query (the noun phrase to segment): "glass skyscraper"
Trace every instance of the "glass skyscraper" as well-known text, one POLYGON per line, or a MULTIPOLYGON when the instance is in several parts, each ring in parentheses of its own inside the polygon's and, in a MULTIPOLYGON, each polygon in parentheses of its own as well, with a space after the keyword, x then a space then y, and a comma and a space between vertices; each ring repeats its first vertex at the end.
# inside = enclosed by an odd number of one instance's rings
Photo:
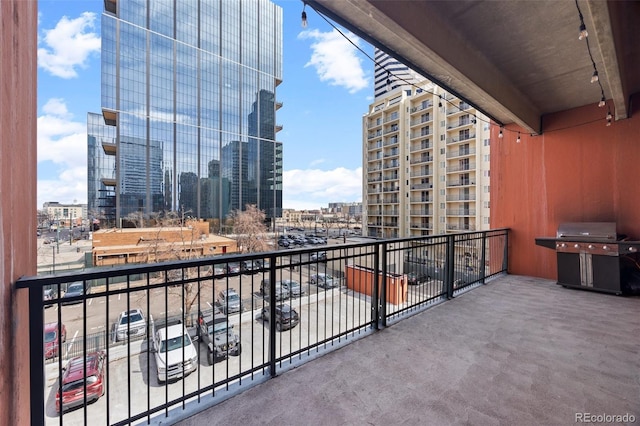
POLYGON ((165 211, 179 211, 195 217, 223 221, 231 211, 255 204, 270 218, 282 216, 282 147, 275 137, 280 128, 275 121, 276 111, 281 105, 276 99, 276 88, 282 81, 282 9, 266 0, 106 0, 102 20, 102 117, 90 115, 88 128, 89 140, 89 209, 114 218, 115 222, 131 213, 141 213, 147 216, 165 211), (112 167, 91 169, 91 164, 112 157, 112 167), (99 141, 107 133, 113 144, 105 145, 99 141))

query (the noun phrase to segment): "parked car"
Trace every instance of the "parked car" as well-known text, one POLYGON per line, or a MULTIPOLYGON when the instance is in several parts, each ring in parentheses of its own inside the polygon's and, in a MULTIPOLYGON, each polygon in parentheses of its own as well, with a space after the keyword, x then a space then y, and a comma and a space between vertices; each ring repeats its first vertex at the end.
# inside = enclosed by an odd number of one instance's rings
POLYGON ((218 264, 214 266, 213 270, 213 274, 216 276, 223 276, 227 274, 227 270, 226 266, 221 264, 218 264))
MULTIPOLYGON (((290 329, 296 326, 299 322, 299 316, 296 310, 287 304, 281 304, 276 306, 275 307, 275 313, 276 329, 279 331, 290 329)), ((261 319, 268 322, 270 320, 269 305, 262 308, 260 316, 261 319)))
MULTIPOLYGON (((56 296, 57 298, 56 293, 53 288, 47 288, 43 289, 43 301, 48 301, 53 300, 56 296)), ((43 307, 47 308, 53 306, 52 304, 48 304, 43 307)))
POLYGON ((310 283, 322 288, 333 288, 339 286, 338 280, 329 274, 320 273, 318 274, 314 274, 310 276, 310 283))
POLYGON ((226 359, 229 355, 234 356, 239 356, 241 352, 241 345, 239 337, 233 330, 234 326, 228 323, 227 316, 216 311, 206 315, 201 312, 199 313, 197 333, 202 342, 207 345, 208 351, 207 358, 210 365, 219 360, 226 359))
POLYGON ((288 239, 279 239, 278 241, 278 245, 281 247, 286 248, 290 247, 290 243, 288 239))
POLYGON ((218 293, 218 302, 224 314, 240 312, 244 310, 243 304, 239 296, 235 290, 230 288, 223 290, 218 293))
POLYGON ((134 309, 129 311, 124 311, 120 313, 116 322, 116 340, 119 341, 134 337, 140 337, 146 334, 147 325, 141 309, 134 309))
POLYGON ((78 303, 82 303, 82 299, 70 301, 68 299, 75 297, 81 296, 87 294, 91 294, 88 286, 85 293, 85 285, 82 281, 79 281, 68 284, 67 288, 62 298, 62 304, 65 305, 78 303))
POLYGON ((430 279, 428 275, 421 274, 414 272, 409 272, 407 275, 407 283, 410 285, 418 285, 426 282, 430 279))
POLYGON ((240 264, 241 271, 244 273, 249 273, 253 274, 258 272, 260 268, 260 265, 258 261, 250 260, 245 260, 247 261, 242 261, 240 264))
POLYGON ((105 392, 105 377, 104 372, 106 359, 104 351, 90 353, 85 356, 76 357, 71 359, 63 370, 60 386, 56 394, 56 409, 59 414, 62 411, 84 405, 85 397, 85 382, 86 384, 86 399, 88 403, 98 400, 105 392))
POLYGON ((300 283, 294 280, 284 279, 286 280, 281 281, 282 286, 288 290, 290 298, 291 297, 299 297, 303 295, 304 291, 301 286, 300 283))
MULTIPOLYGON (((279 282, 275 282, 275 300, 280 301, 285 300, 289 298, 289 291, 279 282)), ((262 279, 260 287, 260 291, 263 297, 268 297, 270 292, 270 284, 268 279, 262 279)))
POLYGON ((311 261, 315 261, 326 262, 327 260, 327 255, 326 251, 322 251, 320 252, 316 252, 311 254, 309 258, 311 261))
POLYGON ((241 271, 241 267, 239 262, 231 262, 227 263, 227 273, 232 274, 239 274, 241 271))
POLYGON ((66 336, 67 334, 65 325, 61 323, 60 330, 57 322, 46 323, 44 329, 44 345, 45 359, 56 357, 59 355, 61 342, 62 343, 66 342, 66 336))

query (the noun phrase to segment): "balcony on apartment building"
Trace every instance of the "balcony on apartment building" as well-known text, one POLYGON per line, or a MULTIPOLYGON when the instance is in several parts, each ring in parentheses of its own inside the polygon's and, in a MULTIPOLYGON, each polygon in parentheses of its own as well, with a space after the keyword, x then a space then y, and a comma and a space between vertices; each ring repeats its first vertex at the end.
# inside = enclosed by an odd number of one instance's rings
POLYGON ((471 155, 475 155, 477 149, 473 148, 457 148, 459 149, 447 150, 446 157, 448 159, 459 157, 462 157, 471 155))
POLYGON ((433 148, 434 146, 432 142, 431 142, 427 139, 428 140, 422 141, 419 143, 412 143, 410 148, 410 152, 415 152, 427 149, 433 148))
POLYGON ((421 208, 423 209, 411 209, 411 213, 409 213, 413 216, 429 216, 433 215, 433 209, 425 208, 421 208))
POLYGON ((411 197, 410 200, 411 203, 420 203, 431 202, 433 201, 433 197, 425 195, 418 197, 411 197))
POLYGON ((445 183, 447 187, 468 186, 475 185, 475 180, 473 179, 458 179, 456 180, 449 180, 445 183))
POLYGON ((413 119, 409 122, 411 127, 426 123, 429 123, 433 121, 433 117, 428 114, 423 115, 423 116, 413 119))
POLYGON ((425 223, 413 224, 413 222, 410 226, 412 229, 429 230, 433 229, 433 225, 429 223, 425 223))
POLYGON ((465 112, 466 111, 472 108, 471 107, 470 105, 466 103, 459 103, 461 104, 448 108, 447 107, 446 114, 448 115, 452 115, 465 112))
POLYGON ((424 127, 426 128, 423 128, 418 131, 412 131, 410 134, 410 138, 412 139, 433 135, 433 131, 428 127, 424 127))
POLYGON ((475 133, 468 133, 470 134, 465 134, 453 137, 449 137, 446 139, 446 143, 449 144, 453 144, 462 142, 475 139, 476 135, 475 133))
POLYGON ((446 199, 447 202, 468 201, 472 201, 476 199, 476 194, 474 193, 465 194, 463 193, 459 193, 457 194, 447 194, 446 199))
POLYGON ((433 107, 433 102, 429 100, 430 101, 424 101, 420 104, 411 108, 409 113, 413 113, 421 111, 425 109, 428 109, 433 107))
POLYGON ((431 189, 433 188, 433 184, 431 183, 421 183, 417 184, 411 184, 410 189, 412 190, 431 189))
POLYGON ((449 216, 475 216, 477 210, 473 209, 467 209, 461 208, 459 209, 447 209, 446 211, 446 215, 449 216))
POLYGON ((468 162, 470 163, 460 164, 447 165, 446 170, 447 173, 451 173, 465 171, 475 170, 476 166, 475 162, 468 162))
MULTIPOLYGON (((435 423, 485 422, 536 424, 572 423, 580 411, 640 416, 635 398, 640 389, 634 375, 640 363, 636 355, 638 297, 622 297, 562 288, 549 280, 505 274, 508 261, 508 230, 493 230, 322 247, 327 259, 317 257, 318 248, 310 248, 144 265, 132 265, 21 279, 17 290, 29 292, 32 326, 29 334, 32 346, 44 355, 31 357, 32 371, 39 372, 31 378, 32 415, 46 424, 119 425, 134 423, 204 425, 214 422, 235 424, 240 419, 277 419, 279 423, 295 423, 304 417, 306 424, 365 423, 375 417, 386 424, 423 423, 426 415, 435 423), (64 395, 61 416, 56 411, 57 380, 71 358, 102 357, 94 380, 85 382, 80 398, 64 395), (190 362, 171 372, 177 377, 158 382, 158 360, 164 351, 155 349, 153 330, 178 326, 187 336, 175 353, 186 352, 190 362), (299 283, 298 292, 283 299, 274 286, 262 292, 258 283, 265 279, 299 283), (128 321, 114 326, 120 312, 129 312, 142 307, 144 328, 128 321), (41 338, 45 322, 60 337, 64 323, 66 337, 50 348, 41 338), (87 291, 66 298, 62 290, 74 281, 87 291), (216 296, 231 291, 239 297, 238 309, 216 296), (281 318, 282 303, 290 313, 287 325, 267 318, 281 318), (43 300, 43 288, 61 289, 43 300), (179 308, 186 297, 193 302, 187 311, 179 308), (215 333, 213 323, 224 332, 208 345, 215 333), (318 273, 332 276, 330 281, 317 282, 318 273), (231 270, 230 264, 259 266, 231 270), (418 282, 408 281, 410 273, 422 278, 418 282), (480 382, 485 392, 476 392, 480 382)), ((385 233, 394 233, 396 222, 384 222, 385 233)), ((430 224, 411 224, 412 229, 431 229, 430 224)))

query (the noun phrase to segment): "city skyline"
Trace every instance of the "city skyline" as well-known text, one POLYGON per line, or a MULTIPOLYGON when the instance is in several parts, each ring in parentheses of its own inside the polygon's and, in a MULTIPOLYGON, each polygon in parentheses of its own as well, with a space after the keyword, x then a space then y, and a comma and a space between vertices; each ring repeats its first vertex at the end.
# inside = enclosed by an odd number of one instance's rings
MULTIPOLYGON (((276 135, 284 150, 284 175, 283 208, 316 209, 333 202, 360 202, 362 197, 361 118, 373 96, 373 64, 318 15, 308 9, 309 27, 304 29, 299 25, 303 3, 296 1, 273 1, 284 9, 284 57, 283 82, 278 89, 277 100, 285 105, 278 111, 276 122, 285 128, 276 135)), ((100 110, 100 17, 103 3, 99 1, 79 2, 70 1, 54 2, 46 0, 39 3, 38 96, 38 207, 48 201, 83 203, 87 201, 87 115, 100 110)), ((347 32, 348 37, 363 49, 373 51, 372 47, 347 32)))

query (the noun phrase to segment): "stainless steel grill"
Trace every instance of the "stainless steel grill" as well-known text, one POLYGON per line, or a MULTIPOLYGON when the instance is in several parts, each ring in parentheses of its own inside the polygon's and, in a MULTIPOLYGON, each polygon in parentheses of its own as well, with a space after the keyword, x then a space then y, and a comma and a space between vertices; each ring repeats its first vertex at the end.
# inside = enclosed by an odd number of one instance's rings
POLYGON ((617 233, 615 222, 572 222, 560 224, 555 238, 547 237, 536 238, 536 244, 556 251, 557 257, 558 284, 568 287, 579 288, 621 294, 623 290, 620 256, 637 252, 640 247, 640 241, 623 241, 617 233))

